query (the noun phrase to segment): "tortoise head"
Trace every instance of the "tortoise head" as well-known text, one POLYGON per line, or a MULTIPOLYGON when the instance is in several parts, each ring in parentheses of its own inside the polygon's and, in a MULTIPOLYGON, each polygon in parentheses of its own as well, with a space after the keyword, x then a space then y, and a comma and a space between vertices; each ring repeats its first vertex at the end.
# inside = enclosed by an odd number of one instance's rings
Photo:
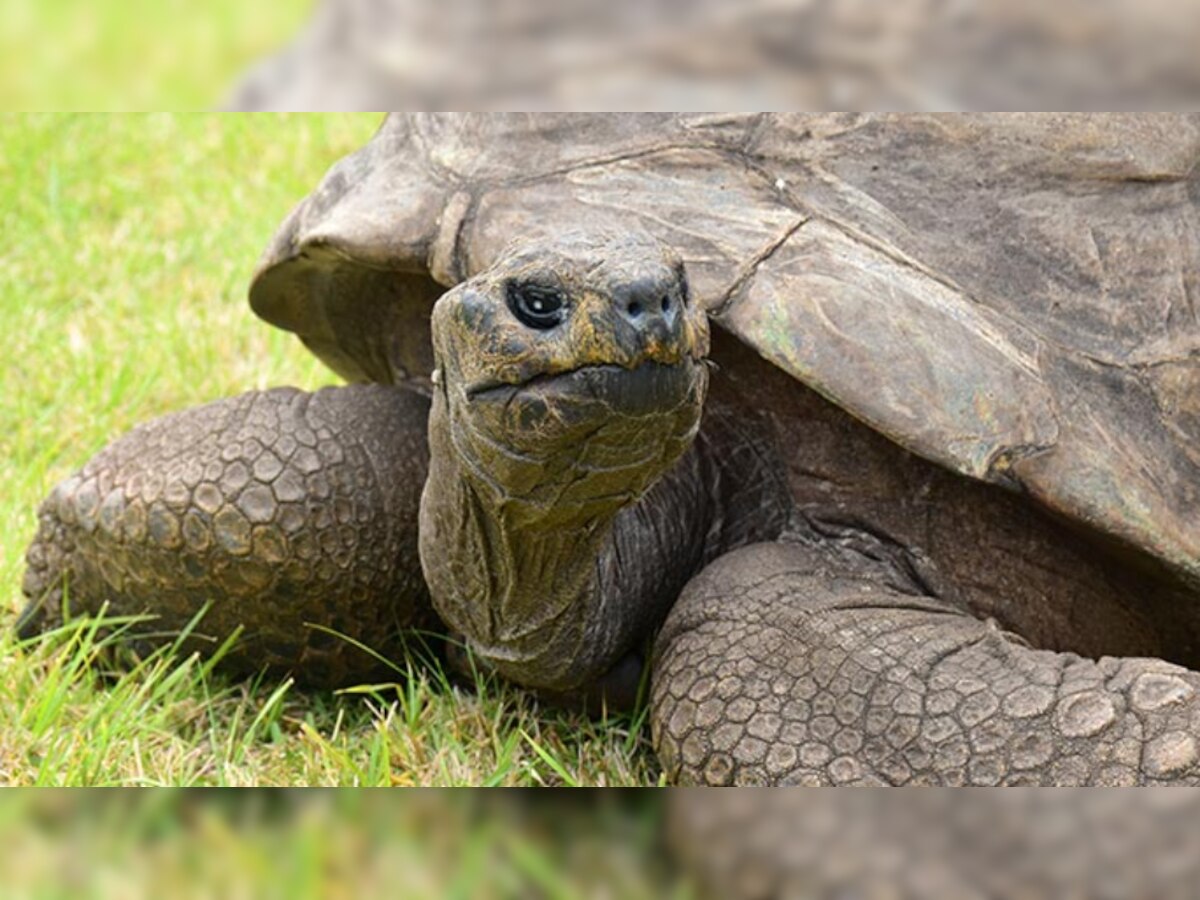
POLYGON ((619 512, 639 499, 684 453, 698 430, 707 384, 708 325, 704 312, 690 301, 680 258, 657 242, 641 235, 569 234, 512 246, 493 266, 444 295, 434 307, 432 329, 436 368, 429 428, 431 467, 422 498, 419 535, 422 565, 437 610, 447 624, 467 638, 477 653, 509 677, 540 686, 567 686, 602 664, 609 649, 599 637, 613 630, 593 604, 596 563, 619 512))
POLYGON ((708 327, 705 314, 690 302, 681 260, 660 242, 639 234, 571 234, 513 245, 492 267, 443 296, 433 309, 432 334, 437 367, 435 399, 459 457, 482 479, 497 502, 519 503, 533 516, 587 515, 630 502, 679 457, 696 433, 707 384, 708 327))

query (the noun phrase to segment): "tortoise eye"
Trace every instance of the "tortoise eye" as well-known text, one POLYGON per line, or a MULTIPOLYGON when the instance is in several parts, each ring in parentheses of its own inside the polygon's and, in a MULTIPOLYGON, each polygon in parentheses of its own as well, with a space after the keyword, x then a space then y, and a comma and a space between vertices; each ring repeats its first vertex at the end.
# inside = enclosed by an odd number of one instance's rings
POLYGON ((517 319, 527 326, 539 330, 548 330, 560 324, 565 317, 566 301, 563 295, 556 289, 534 284, 510 282, 506 290, 508 306, 517 319))

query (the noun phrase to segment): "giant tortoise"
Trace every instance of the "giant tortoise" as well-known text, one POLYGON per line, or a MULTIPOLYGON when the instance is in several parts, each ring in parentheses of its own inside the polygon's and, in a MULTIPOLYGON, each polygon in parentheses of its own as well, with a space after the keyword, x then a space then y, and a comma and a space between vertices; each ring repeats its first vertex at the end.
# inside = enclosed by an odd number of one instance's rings
POLYGON ((399 655, 407 628, 438 628, 468 649, 452 660, 490 669, 559 703, 627 705, 648 668, 653 739, 668 777, 683 783, 1110 784, 1198 781, 1200 769, 1200 599, 1200 312, 1200 118, 1183 116, 471 115, 391 117, 364 149, 338 163, 280 227, 249 288, 253 310, 298 337, 352 385, 309 394, 286 388, 248 394, 147 423, 103 451, 47 498, 28 557, 22 634, 56 623, 66 608, 155 614, 154 632, 178 630, 208 604, 200 629, 215 642, 244 627, 228 666, 289 671, 318 686, 369 678, 376 658, 399 655))

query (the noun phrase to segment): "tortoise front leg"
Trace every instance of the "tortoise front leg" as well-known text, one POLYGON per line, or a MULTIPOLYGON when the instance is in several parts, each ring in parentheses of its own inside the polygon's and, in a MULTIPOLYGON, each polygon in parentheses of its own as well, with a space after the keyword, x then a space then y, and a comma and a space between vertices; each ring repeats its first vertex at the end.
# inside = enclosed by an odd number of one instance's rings
POLYGON ((427 399, 408 390, 375 385, 356 385, 307 393, 290 388, 247 393, 142 424, 105 449, 52 491, 39 510, 39 529, 29 549, 23 590, 30 602, 17 625, 23 638, 60 623, 64 604, 73 612, 97 613, 106 601, 111 615, 153 615, 140 629, 149 644, 168 642, 206 605, 211 604, 188 647, 211 651, 240 626, 245 632, 226 661, 233 670, 285 670, 310 685, 340 685, 370 677, 380 666, 373 657, 320 627, 334 630, 392 657, 399 652, 402 631, 435 623, 417 553, 417 508, 427 469, 427 399))
POLYGON ((1200 674, 1151 658, 1105 658, 1095 661, 1071 654, 1032 649, 998 628, 936 598, 904 594, 880 584, 823 572, 804 547, 769 542, 744 548, 718 559, 688 584, 657 639, 652 670, 652 725, 656 747, 669 776, 686 783, 1069 785, 1186 784, 1200 782, 1200 674))

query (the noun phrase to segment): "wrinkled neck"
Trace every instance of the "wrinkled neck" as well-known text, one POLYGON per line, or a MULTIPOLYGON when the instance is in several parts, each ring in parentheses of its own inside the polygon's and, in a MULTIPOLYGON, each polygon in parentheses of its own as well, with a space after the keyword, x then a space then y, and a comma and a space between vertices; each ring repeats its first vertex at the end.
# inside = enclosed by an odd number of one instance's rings
POLYGON ((548 468, 540 481, 525 484, 536 500, 514 494, 466 458, 462 447, 456 444, 444 410, 436 406, 430 421, 431 469, 422 498, 420 534, 422 563, 438 613, 451 628, 465 635, 473 651, 506 677, 529 686, 568 690, 597 676, 622 652, 642 620, 629 596, 628 582, 617 574, 627 566, 611 561, 621 555, 620 541, 614 541, 614 526, 639 502, 632 490, 585 500, 552 500, 578 491, 582 474, 565 471, 558 481, 548 468))
POLYGON ((748 434, 737 416, 711 410, 696 443, 642 494, 622 504, 532 504, 504 494, 491 479, 461 458, 443 414, 436 406, 430 420, 431 470, 421 502, 421 560, 438 613, 491 667, 520 684, 561 691, 592 683, 654 632, 688 579, 706 562, 732 547, 777 536, 788 516, 773 453, 762 448, 762 435, 748 434))

